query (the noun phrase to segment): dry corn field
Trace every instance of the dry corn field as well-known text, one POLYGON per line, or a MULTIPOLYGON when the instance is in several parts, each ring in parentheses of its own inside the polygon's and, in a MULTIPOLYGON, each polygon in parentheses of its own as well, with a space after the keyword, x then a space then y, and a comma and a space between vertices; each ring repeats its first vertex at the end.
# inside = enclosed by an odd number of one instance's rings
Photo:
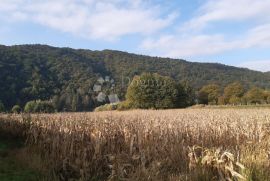
POLYGON ((56 174, 59 180, 152 180, 156 181, 161 180, 175 181, 180 180, 270 180, 270 109, 184 109, 180 110, 148 111, 140 110, 121 112, 73 113, 26 115, 0 115, 0 121, 1 131, 25 138, 25 143, 29 151, 29 156, 32 152, 38 153, 51 170, 56 174))

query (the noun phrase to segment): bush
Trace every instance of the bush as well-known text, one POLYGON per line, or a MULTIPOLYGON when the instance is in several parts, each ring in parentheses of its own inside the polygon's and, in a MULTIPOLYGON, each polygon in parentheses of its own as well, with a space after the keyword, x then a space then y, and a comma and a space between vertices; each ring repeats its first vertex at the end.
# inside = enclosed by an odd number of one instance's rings
POLYGON ((115 104, 108 104, 102 105, 94 109, 96 110, 93 111, 97 112, 104 111, 108 111, 119 110, 120 111, 132 109, 132 108, 131 104, 127 101, 125 101, 115 104))
POLYGON ((119 111, 132 109, 132 107, 131 103, 127 101, 122 101, 124 102, 120 102, 117 106, 117 110, 119 110, 119 111))
POLYGON ((35 109, 36 103, 36 101, 30 101, 28 102, 27 102, 24 108, 24 111, 28 113, 33 113, 35 109))
POLYGON ((96 110, 93 111, 97 112, 104 111, 110 111, 118 109, 117 108, 117 104, 104 104, 106 105, 102 105, 94 109, 96 110))
POLYGON ((17 114, 21 112, 21 107, 19 105, 15 105, 14 107, 13 105, 12 111, 11 109, 12 113, 17 113, 17 114))
POLYGON ((28 113, 50 113, 55 112, 54 106, 53 106, 51 102, 47 101, 43 101, 37 100, 39 101, 29 101, 25 106, 24 111, 28 113))

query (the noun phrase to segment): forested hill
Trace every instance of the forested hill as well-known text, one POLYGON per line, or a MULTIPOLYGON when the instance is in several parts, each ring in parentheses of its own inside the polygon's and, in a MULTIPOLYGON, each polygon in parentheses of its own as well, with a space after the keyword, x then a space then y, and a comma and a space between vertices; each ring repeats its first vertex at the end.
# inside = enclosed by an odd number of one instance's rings
POLYGON ((210 63, 193 63, 182 60, 144 56, 117 51, 107 50, 102 51, 78 50, 67 48, 57 48, 44 45, 22 45, 18 46, 0 46, 0 99, 8 109, 16 104, 24 105, 27 101, 40 99, 45 100, 51 99, 56 102, 60 108, 68 110, 87 110, 97 106, 98 104, 94 99, 95 93, 92 88, 100 76, 104 77, 109 76, 114 79, 115 90, 122 98, 125 93, 128 82, 128 77, 131 81, 133 76, 146 72, 155 72, 160 74, 169 76, 180 82, 188 82, 196 89, 210 83, 216 83, 224 86, 231 82, 238 81, 242 82, 246 86, 257 86, 265 88, 270 88, 270 74, 218 64, 210 63))

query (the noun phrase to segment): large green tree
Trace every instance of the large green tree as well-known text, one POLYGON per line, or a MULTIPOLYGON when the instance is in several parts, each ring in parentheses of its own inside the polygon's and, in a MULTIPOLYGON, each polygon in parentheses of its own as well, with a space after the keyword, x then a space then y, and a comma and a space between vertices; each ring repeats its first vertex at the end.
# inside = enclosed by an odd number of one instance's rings
POLYGON ((184 105, 185 100, 184 93, 179 91, 184 91, 183 87, 176 84, 174 80, 168 77, 159 75, 159 74, 144 73, 140 76, 135 76, 128 88, 126 96, 127 102, 129 102, 133 108, 151 109, 159 109, 174 108, 179 107, 184 105))

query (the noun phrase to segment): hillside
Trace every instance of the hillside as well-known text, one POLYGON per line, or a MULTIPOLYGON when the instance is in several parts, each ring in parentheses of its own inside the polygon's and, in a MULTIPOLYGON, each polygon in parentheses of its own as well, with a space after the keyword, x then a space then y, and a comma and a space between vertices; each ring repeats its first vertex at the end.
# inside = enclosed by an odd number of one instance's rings
POLYGON ((0 99, 8 109, 16 104, 24 105, 27 101, 37 99, 46 100, 51 99, 59 104, 59 108, 66 110, 90 110, 100 104, 95 99, 96 94, 93 90, 94 85, 100 76, 104 77, 109 76, 115 80, 115 91, 119 96, 123 98, 129 81, 136 75, 146 72, 155 72, 160 74, 169 76, 180 82, 186 81, 196 89, 206 84, 213 83, 217 83, 222 86, 235 81, 241 81, 247 88, 254 85, 265 88, 270 88, 270 74, 218 64, 210 63, 193 63, 182 60, 145 56, 110 50, 99 51, 83 50, 78 50, 67 48, 59 48, 43 45, 22 45, 18 46, 0 46, 0 99))

